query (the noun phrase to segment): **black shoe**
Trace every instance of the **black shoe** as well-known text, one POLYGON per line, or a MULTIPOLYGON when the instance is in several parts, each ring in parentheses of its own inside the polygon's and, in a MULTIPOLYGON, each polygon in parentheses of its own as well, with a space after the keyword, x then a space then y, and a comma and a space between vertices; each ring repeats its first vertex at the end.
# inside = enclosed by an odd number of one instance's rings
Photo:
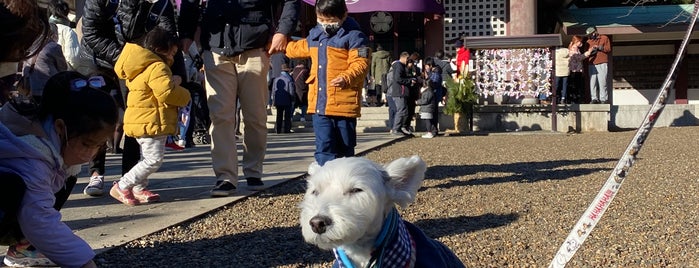
POLYGON ((211 196, 214 197, 224 197, 229 196, 229 195, 234 193, 237 189, 235 185, 228 181, 222 180, 220 180, 216 182, 216 186, 211 190, 211 196))
POLYGON ((246 177, 248 189, 256 191, 263 190, 265 187, 264 183, 262 182, 261 178, 253 177, 248 177, 247 179, 246 177))
POLYGON ((600 104, 600 101, 598 100, 593 100, 592 99, 591 104, 600 104))
POLYGON ((410 137, 414 136, 412 134, 408 134, 401 131, 390 130, 390 135, 402 137, 410 137))

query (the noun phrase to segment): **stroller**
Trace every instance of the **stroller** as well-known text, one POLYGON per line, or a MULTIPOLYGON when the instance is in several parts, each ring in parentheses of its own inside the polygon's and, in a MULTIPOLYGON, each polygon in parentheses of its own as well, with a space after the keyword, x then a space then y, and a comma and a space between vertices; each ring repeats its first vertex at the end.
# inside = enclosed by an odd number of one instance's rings
POLYGON ((205 90, 201 84, 193 82, 189 82, 182 86, 190 90, 192 103, 191 108, 191 117, 188 128, 187 136, 192 138, 192 141, 196 144, 210 144, 210 137, 208 133, 208 130, 211 123, 209 116, 209 110, 207 104, 205 90))
POLYGON ((182 86, 190 91, 191 97, 190 119, 188 123, 186 134, 186 138, 190 141, 196 144, 210 144, 210 137, 208 133, 208 130, 211 123, 209 116, 209 111, 206 98, 206 90, 202 85, 199 71, 203 64, 203 62, 195 46, 191 46, 188 54, 185 54, 185 65, 187 66, 188 82, 182 84, 182 86))

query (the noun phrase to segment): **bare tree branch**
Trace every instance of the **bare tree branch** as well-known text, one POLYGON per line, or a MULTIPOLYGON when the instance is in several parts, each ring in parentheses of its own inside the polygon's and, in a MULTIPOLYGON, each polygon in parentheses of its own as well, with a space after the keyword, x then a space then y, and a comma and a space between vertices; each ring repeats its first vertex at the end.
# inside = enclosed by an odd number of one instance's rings
POLYGON ((659 28, 663 28, 669 25, 673 24, 688 23, 691 18, 691 14, 685 11, 681 11, 681 12, 671 19, 671 20, 664 24, 660 26, 657 27, 659 28))
POLYGON ((647 4, 645 3, 650 3, 657 2, 657 0, 642 0, 634 2, 633 0, 628 0, 620 4, 626 5, 631 3, 635 3, 634 4, 625 15, 617 17, 617 18, 621 18, 625 17, 630 16, 630 15, 636 7, 640 5, 641 6, 647 4))
MULTIPOLYGON (((686 23, 691 19, 691 14, 685 11, 681 11, 674 17, 671 20, 660 26, 657 28, 663 28, 669 26, 667 25, 676 24, 686 23)), ((644 5, 648 3, 654 3, 659 0, 637 0, 639 1, 631 0, 627 0, 621 3, 623 5, 634 4, 628 11, 626 14, 616 18, 621 18, 630 16, 636 7, 644 5)))

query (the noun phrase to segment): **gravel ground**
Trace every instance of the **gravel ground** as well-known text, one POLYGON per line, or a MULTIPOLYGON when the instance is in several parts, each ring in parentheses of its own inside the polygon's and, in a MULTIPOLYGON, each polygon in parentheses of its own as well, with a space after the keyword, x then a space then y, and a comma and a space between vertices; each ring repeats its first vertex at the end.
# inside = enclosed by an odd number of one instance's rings
MULTIPOLYGON (((516 133, 504 135, 494 135, 408 139, 368 153, 366 157, 383 164, 400 157, 418 154, 428 163, 426 178, 414 204, 401 212, 403 217, 419 226, 430 236, 444 242, 468 267, 546 267, 570 230, 599 190, 633 136, 634 132, 575 134, 516 133)), ((699 127, 661 128, 653 130, 623 186, 599 224, 567 267, 699 267, 699 217, 697 213, 699 182, 695 166, 699 149, 699 127)), ((303 241, 298 220, 300 203, 304 189, 304 180, 296 179, 185 223, 142 238, 97 256, 98 265, 102 267, 331 267, 333 253, 319 250, 303 241)))

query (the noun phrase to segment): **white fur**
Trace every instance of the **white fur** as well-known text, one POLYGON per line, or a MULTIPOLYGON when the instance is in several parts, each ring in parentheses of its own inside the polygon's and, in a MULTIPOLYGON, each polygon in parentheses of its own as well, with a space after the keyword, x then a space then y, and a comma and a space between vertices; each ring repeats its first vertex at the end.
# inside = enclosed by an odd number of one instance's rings
POLYGON ((416 155, 409 158, 400 158, 383 167, 365 158, 355 157, 341 158, 330 161, 321 167, 315 163, 310 165, 307 189, 301 207, 300 223, 303 236, 307 242, 327 250, 342 246, 356 267, 365 267, 369 260, 371 248, 387 214, 397 204, 404 208, 413 202, 423 180, 426 167, 425 162, 416 155), (319 233, 313 231, 311 221, 315 216, 332 221, 325 227, 325 232, 319 233))

